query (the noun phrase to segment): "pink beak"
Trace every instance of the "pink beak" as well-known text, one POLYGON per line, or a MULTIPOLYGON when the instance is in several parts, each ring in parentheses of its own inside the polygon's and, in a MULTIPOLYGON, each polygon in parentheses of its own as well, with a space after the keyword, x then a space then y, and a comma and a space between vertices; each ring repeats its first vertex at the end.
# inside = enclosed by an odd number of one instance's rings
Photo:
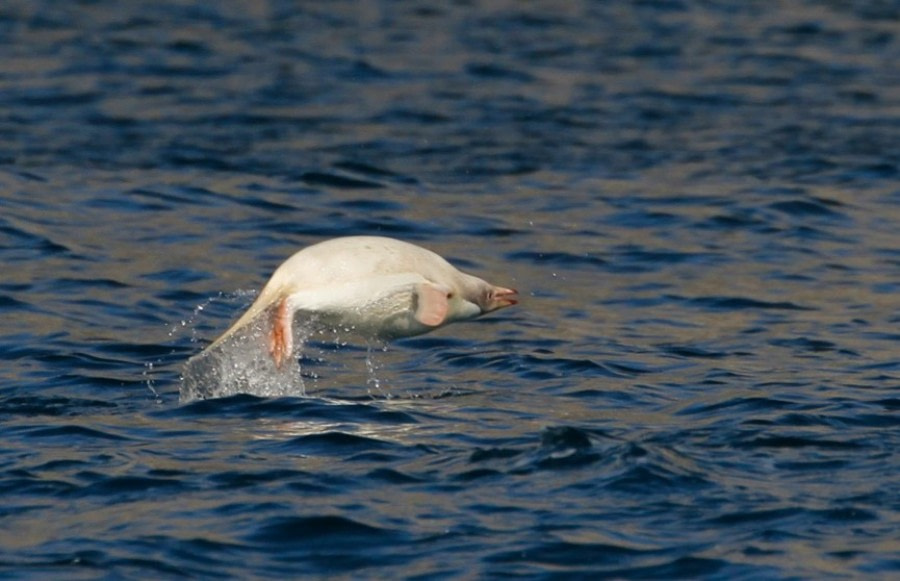
POLYGON ((513 289, 509 289, 501 287, 493 287, 490 293, 488 303, 485 312, 488 312, 514 305, 518 303, 517 299, 518 295, 517 291, 513 289))

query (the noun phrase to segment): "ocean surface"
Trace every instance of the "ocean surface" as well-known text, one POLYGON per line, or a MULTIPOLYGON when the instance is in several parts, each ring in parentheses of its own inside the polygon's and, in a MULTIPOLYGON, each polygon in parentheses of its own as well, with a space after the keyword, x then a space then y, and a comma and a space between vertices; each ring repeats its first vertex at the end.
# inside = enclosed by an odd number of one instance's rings
POLYGON ((897 579, 900 567, 900 4, 889 0, 726 0, 373 2, 6 0, 0 5, 0 573, 3 579, 786 579, 897 579), (182 390, 183 365, 231 325, 282 261, 306 245, 340 235, 387 235, 429 247, 466 271, 521 292, 520 305, 423 336, 369 349, 336 333, 309 341, 279 397, 250 393, 200 399, 182 390))

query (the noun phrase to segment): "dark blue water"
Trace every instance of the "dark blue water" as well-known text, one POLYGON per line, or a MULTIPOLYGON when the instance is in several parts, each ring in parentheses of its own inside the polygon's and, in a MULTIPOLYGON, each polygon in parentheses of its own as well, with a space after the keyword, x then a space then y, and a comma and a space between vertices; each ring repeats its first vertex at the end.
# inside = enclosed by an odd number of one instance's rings
POLYGON ((887 1, 397 2, 148 2, 7 0, 0 10, 0 577, 22 579, 423 578, 895 578, 900 567, 900 6, 887 1), (363 346, 326 342, 304 355, 306 397, 237 396, 182 403, 181 366, 238 317, 280 261, 307 244, 349 233, 388 235, 423 244, 477 275, 521 290, 519 306, 369 354, 363 346))

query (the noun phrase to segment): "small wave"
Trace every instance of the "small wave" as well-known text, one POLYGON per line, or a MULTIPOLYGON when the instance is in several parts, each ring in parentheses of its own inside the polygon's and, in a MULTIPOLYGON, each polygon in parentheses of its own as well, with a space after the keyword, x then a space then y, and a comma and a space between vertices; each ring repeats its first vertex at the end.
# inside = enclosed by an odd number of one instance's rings
POLYGON ((534 545, 517 551, 501 552, 488 557, 486 561, 503 563, 518 562, 526 562, 547 565, 554 565, 569 569, 575 568, 586 565, 595 566, 600 566, 613 564, 618 565, 630 560, 635 560, 651 555, 658 555, 661 551, 651 550, 644 550, 609 544, 565 542, 547 542, 534 545))
POLYGON ((115 404, 104 400, 94 400, 64 397, 30 396, 14 396, 0 399, 0 416, 6 415, 15 416, 67 416, 95 412, 102 409, 111 409, 119 407, 115 404))
POLYGON ((802 352, 809 352, 818 353, 834 351, 838 348, 834 342, 820 339, 813 339, 805 337, 800 337, 789 339, 773 339, 768 342, 774 346, 790 348, 802 352))
POLYGON ((165 478, 145 476, 118 476, 114 477, 104 477, 74 492, 78 496, 95 496, 102 497, 107 503, 118 497, 140 497, 149 493, 164 490, 170 493, 174 493, 179 490, 185 490, 186 484, 184 480, 179 478, 165 478))
MULTIPOLYGON (((306 476, 306 474, 298 470, 290 469, 274 469, 261 471, 237 470, 228 471, 212 474, 208 478, 218 489, 227 490, 235 490, 255 487, 272 483, 279 483, 306 476)), ((230 514, 234 512, 231 507, 226 506, 220 509, 222 513, 230 514)))
POLYGON ((381 184, 370 180, 365 180, 329 173, 311 171, 300 174, 299 179, 305 183, 312 186, 321 186, 344 189, 379 189, 385 186, 381 184))
POLYGON ((371 437, 336 431, 328 431, 326 432, 299 436, 278 444, 279 449, 296 453, 318 455, 334 455, 344 457, 350 454, 368 451, 389 449, 393 447, 393 444, 371 437))
POLYGON ((839 203, 822 200, 792 200, 788 201, 783 201, 770 204, 770 208, 789 215, 801 217, 805 216, 828 217, 843 217, 843 215, 834 208, 842 206, 839 203))
POLYGON ((528 83, 532 82, 536 79, 528 73, 508 67, 499 66, 491 63, 473 63, 466 66, 466 73, 478 79, 495 79, 528 83))
POLYGON ((818 448, 826 450, 858 450, 871 447, 870 444, 852 441, 842 441, 834 439, 809 436, 785 435, 775 435, 771 436, 760 436, 746 441, 733 443, 735 448, 749 448, 753 449, 762 448, 818 448))
MULTIPOLYGON (((386 528, 368 525, 346 517, 327 515, 313 515, 311 516, 277 517, 269 519, 247 537, 250 542, 271 546, 278 545, 287 546, 300 553, 312 553, 324 550, 330 553, 337 553, 356 548, 361 544, 367 547, 389 546, 409 540, 404 533, 386 528)), ((340 563, 335 563, 335 567, 340 567, 340 563)))
POLYGON ((673 295, 672 299, 680 300, 689 305, 717 311, 728 311, 751 310, 757 309, 762 310, 814 310, 810 307, 799 305, 790 301, 767 301, 744 297, 718 296, 709 296, 692 298, 674 297, 673 295))
POLYGON ((32 438, 38 438, 61 439, 69 441, 80 441, 84 443, 100 440, 117 441, 128 441, 130 438, 108 430, 103 430, 76 425, 57 425, 59 426, 41 427, 32 427, 22 430, 27 437, 32 438))
MULTIPOLYGON (((414 177, 401 175, 382 167, 377 166, 371 163, 357 161, 345 160, 334 163, 333 167, 343 170, 383 179, 388 178, 396 182, 409 184, 418 183, 414 177)), ((399 209, 404 206, 395 202, 390 205, 395 209, 399 209)))
POLYGON ((483 467, 471 468, 456 476, 462 480, 471 480, 506 472, 518 474, 530 473, 536 470, 563 470, 579 468, 600 461, 603 455, 594 446, 593 440, 599 436, 588 431, 574 426, 556 426, 547 428, 541 432, 539 445, 529 450, 506 447, 477 449, 469 455, 468 463, 474 465, 490 464, 490 468, 483 467))

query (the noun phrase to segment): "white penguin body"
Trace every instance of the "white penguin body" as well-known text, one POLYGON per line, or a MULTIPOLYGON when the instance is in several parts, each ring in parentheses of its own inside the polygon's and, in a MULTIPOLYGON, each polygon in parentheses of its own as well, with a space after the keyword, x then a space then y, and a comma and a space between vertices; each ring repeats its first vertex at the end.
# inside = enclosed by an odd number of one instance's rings
POLYGON ((415 245, 386 237, 358 236, 328 240, 300 250, 279 266, 247 312, 209 348, 216 346, 267 312, 271 318, 271 330, 268 335, 268 349, 278 367, 293 351, 292 325, 295 318, 306 316, 322 324, 346 329, 367 337, 389 339, 418 335, 455 321, 465 320, 516 303, 516 291, 491 285, 479 278, 459 271, 439 255, 415 245))

